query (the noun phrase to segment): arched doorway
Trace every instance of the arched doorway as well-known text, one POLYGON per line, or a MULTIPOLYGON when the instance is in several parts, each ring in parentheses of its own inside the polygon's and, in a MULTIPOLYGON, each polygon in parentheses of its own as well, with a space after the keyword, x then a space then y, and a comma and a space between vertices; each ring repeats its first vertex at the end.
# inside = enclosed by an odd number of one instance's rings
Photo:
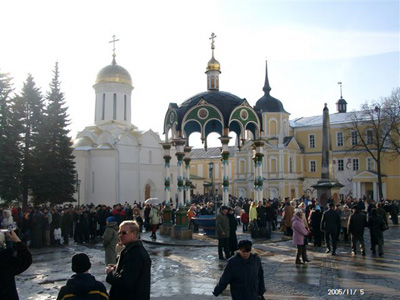
POLYGON ((151 195, 150 191, 151 193, 151 188, 150 184, 146 184, 145 189, 145 200, 149 199, 150 198, 152 197, 149 195, 151 195))

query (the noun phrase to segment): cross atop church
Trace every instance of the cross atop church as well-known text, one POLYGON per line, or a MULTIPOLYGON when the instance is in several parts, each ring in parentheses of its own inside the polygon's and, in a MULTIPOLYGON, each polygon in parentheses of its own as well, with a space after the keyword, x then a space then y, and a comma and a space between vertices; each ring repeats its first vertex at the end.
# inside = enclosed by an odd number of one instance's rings
POLYGON ((213 33, 212 33, 210 38, 208 39, 212 40, 211 47, 212 50, 216 49, 215 48, 214 44, 214 40, 217 36, 213 33))
POLYGON ((115 38, 117 37, 115 35, 111 36, 113 37, 113 40, 111 41, 109 41, 109 43, 113 43, 113 57, 117 56, 115 54, 115 49, 116 51, 115 47, 115 43, 120 40, 115 38))

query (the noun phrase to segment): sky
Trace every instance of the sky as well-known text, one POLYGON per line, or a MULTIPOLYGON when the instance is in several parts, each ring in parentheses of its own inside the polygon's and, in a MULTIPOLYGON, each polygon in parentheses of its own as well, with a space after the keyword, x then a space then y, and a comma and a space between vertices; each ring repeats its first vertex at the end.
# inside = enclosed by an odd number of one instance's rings
MULTIPOLYGON (((55 63, 59 64, 61 89, 64 93, 71 123, 70 134, 73 139, 84 127, 94 123, 95 96, 93 86, 98 72, 112 61, 112 36, 116 34, 116 61, 131 73, 134 88, 132 95, 132 123, 143 131, 150 129, 159 133, 162 140, 164 118, 170 102, 180 104, 195 94, 206 90, 206 66, 211 57, 210 33, 215 32, 215 58, 221 63, 220 89, 246 99, 253 106, 263 95, 262 89, 265 78, 265 61, 268 60, 268 72, 272 96, 281 100, 291 119, 322 114, 323 104, 327 102, 331 113, 336 111, 335 104, 340 97, 339 81, 343 83, 343 98, 348 102, 348 111, 358 110, 363 103, 390 95, 393 89, 400 86, 400 1, 306 1, 204 0, 200 1, 156 0, 151 1, 121 0, 106 1, 48 0, 16 0, 2 2, 0 23, 2 30, 0 49, 0 72, 10 73, 13 78, 15 92, 19 93, 30 72, 44 95, 49 88, 55 63)), ((200 146, 199 138, 195 136, 190 145, 200 146)))

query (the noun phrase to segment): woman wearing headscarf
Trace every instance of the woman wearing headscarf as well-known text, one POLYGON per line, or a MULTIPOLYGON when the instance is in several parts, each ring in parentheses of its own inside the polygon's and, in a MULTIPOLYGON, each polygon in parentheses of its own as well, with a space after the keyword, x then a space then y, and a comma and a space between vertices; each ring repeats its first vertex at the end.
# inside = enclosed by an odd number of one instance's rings
POLYGON ((296 265, 299 264, 303 264, 310 261, 307 258, 306 250, 306 246, 304 242, 305 238, 308 234, 308 230, 305 228, 303 219, 302 218, 303 213, 301 209, 296 209, 293 216, 292 221, 293 236, 292 238, 293 244, 297 246, 296 260, 295 261, 296 265), (300 257, 302 258, 303 262, 300 261, 300 257))

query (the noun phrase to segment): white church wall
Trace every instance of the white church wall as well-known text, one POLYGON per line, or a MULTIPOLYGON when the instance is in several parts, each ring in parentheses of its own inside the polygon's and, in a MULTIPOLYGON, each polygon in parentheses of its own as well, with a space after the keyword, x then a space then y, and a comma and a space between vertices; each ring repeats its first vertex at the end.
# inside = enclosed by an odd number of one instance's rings
POLYGON ((94 204, 106 204, 111 206, 117 203, 117 176, 116 167, 117 169, 116 160, 116 152, 113 150, 95 149, 91 150, 90 159, 90 176, 91 180, 90 185, 90 202, 94 204))

